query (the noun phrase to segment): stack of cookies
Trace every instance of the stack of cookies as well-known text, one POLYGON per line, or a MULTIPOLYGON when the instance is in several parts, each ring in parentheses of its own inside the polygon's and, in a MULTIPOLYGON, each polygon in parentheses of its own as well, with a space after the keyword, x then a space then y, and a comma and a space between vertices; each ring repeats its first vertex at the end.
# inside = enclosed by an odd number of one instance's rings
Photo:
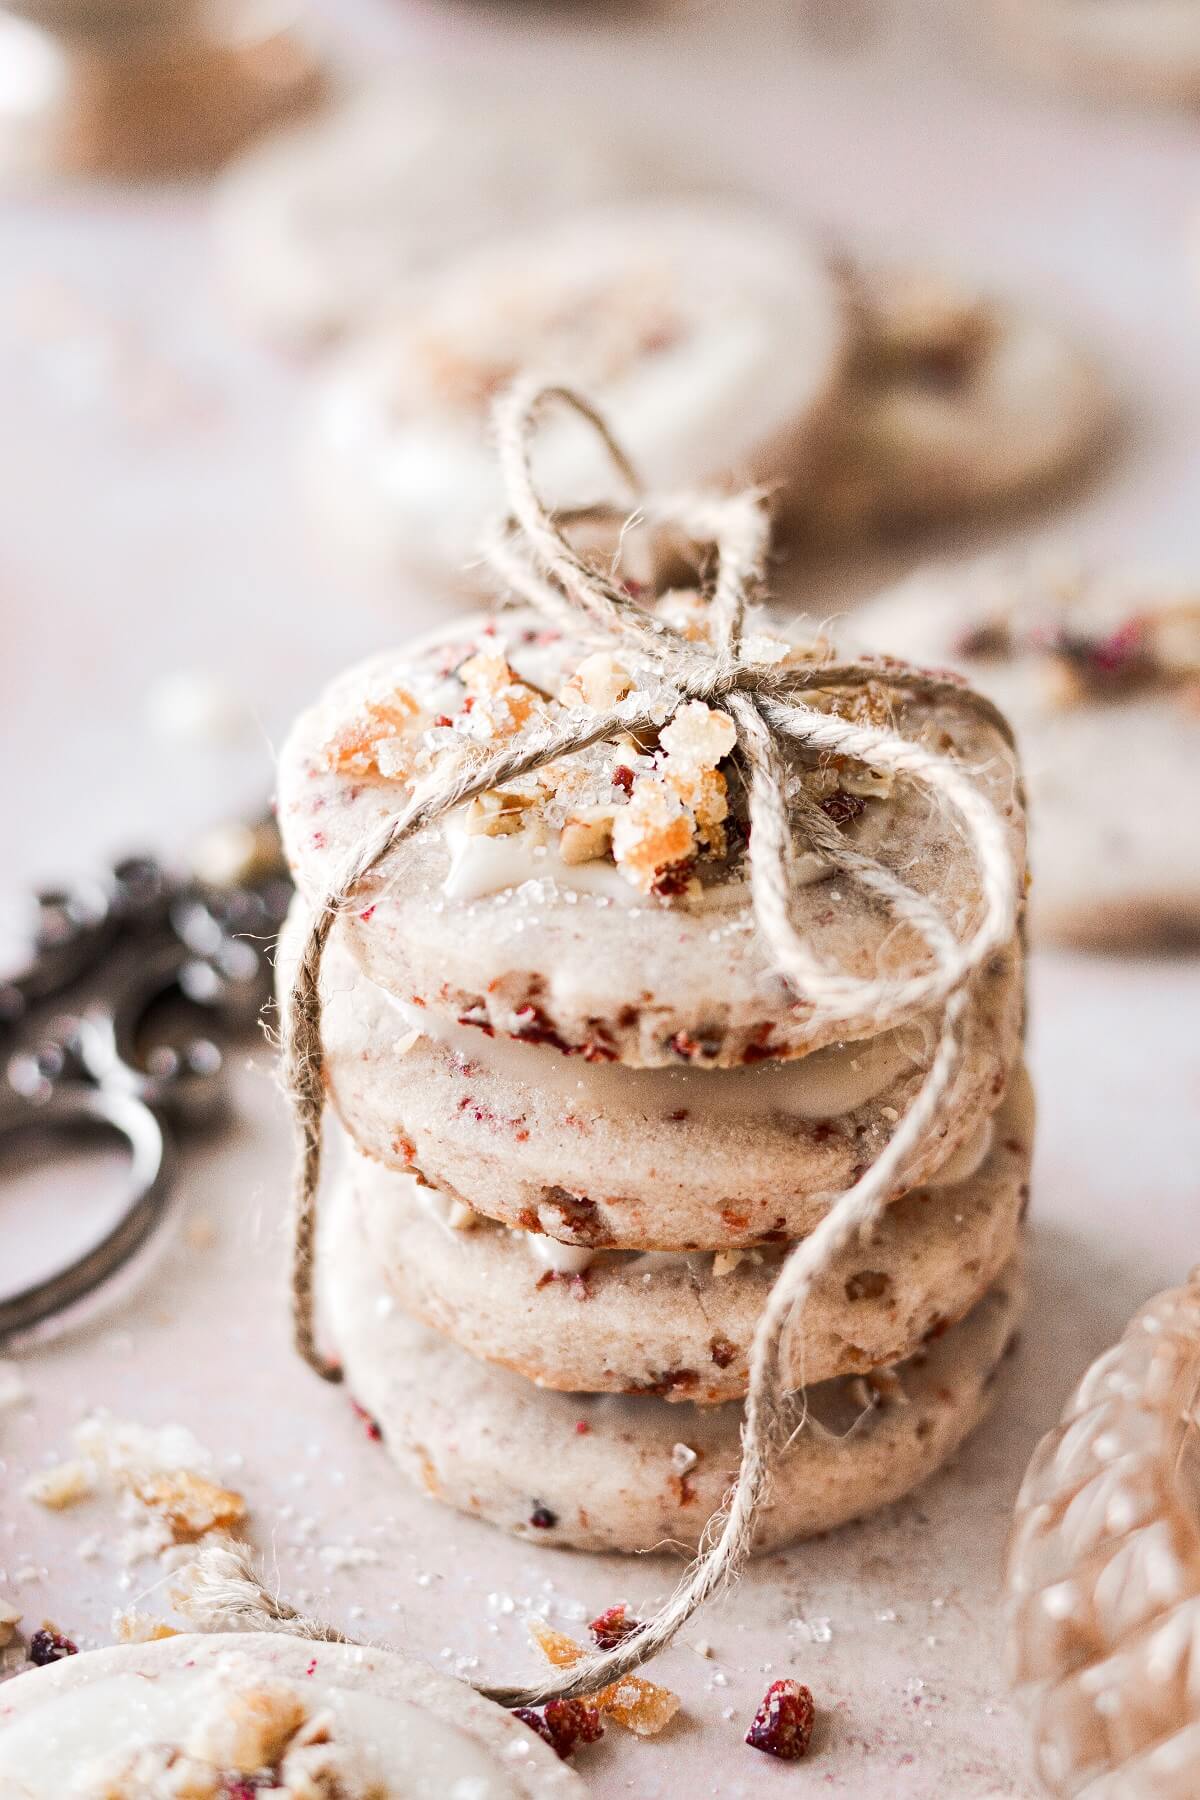
MULTIPOLYGON (((325 1078, 348 1143, 326 1205, 319 1269, 326 1325, 351 1390, 405 1474, 437 1499, 540 1541, 598 1549, 694 1548, 737 1471, 750 1341, 781 1260, 876 1157, 917 1095, 938 1041, 938 1017, 920 1009, 851 1031, 799 999, 774 972, 754 922, 746 875, 747 807, 728 716, 690 700, 650 732, 598 743, 471 801, 411 838, 385 879, 369 879, 354 912, 338 917, 323 963, 325 1078)), ((828 1267, 792 1330, 787 1363, 797 1425, 758 1529, 760 1544, 823 1530, 897 1498, 946 1461, 981 1415, 1021 1305, 1020 1248, 1033 1116, 1022 1060, 1023 956, 1015 939, 972 985, 957 1070, 876 1231, 828 1267)), ((481 617, 344 674, 297 724, 281 757, 279 819, 298 887, 297 915, 281 946, 280 993, 286 995, 308 909, 330 890, 349 853, 411 796, 475 754, 655 690, 637 644, 606 651, 526 610, 481 617)), ((965 937, 983 907, 973 860, 954 820, 917 791, 850 760, 795 751, 788 777, 798 805, 816 804, 850 844, 897 872, 965 937)), ((880 681, 805 695, 823 710, 884 725, 953 759, 993 803, 1005 826, 1015 892, 1024 884, 1024 827, 1018 772, 1006 735, 965 689, 906 690, 880 681)), ((926 945, 851 879, 797 844, 793 921, 818 958, 855 976, 902 976, 929 965, 926 945)), ((707 600, 690 590, 660 597, 653 610, 696 643, 711 632, 707 600)), ((811 662, 829 647, 774 637, 753 625, 755 658, 811 662)))

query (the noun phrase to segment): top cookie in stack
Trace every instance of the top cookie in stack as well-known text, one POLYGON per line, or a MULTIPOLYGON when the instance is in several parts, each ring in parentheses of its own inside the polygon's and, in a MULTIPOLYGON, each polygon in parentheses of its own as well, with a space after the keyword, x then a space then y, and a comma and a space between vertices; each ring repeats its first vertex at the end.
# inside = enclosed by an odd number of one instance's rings
MULTIPOLYGON (((326 1301, 348 1379, 400 1462, 437 1496, 548 1541, 630 1549, 694 1542, 736 1471, 750 1340, 783 1246, 806 1234, 874 1159, 916 1096, 938 1040, 938 1015, 919 993, 879 1016, 833 1017, 780 979, 757 929, 747 881, 747 805, 731 719, 720 708, 671 696, 636 638, 609 649, 534 612, 490 615, 349 672, 298 722, 280 760, 280 821, 302 899, 320 905, 353 849, 448 767, 569 720, 581 725, 630 696, 666 695, 655 725, 601 741, 467 803, 412 838, 384 878, 366 881, 335 929, 323 970, 325 1077, 356 1150, 336 1201, 324 1259, 326 1301)), ((978 1415, 1019 1304, 1015 1259, 1029 1163, 1030 1121, 1021 1078, 1022 956, 1014 939, 971 986, 958 1073, 906 1166, 880 1242, 853 1246, 815 1295, 788 1365, 817 1425, 797 1439, 761 1542, 825 1528, 902 1492, 944 1460, 978 1415)), ((985 906, 974 861, 954 818, 917 789, 844 757, 796 752, 785 775, 793 807, 902 878, 965 940, 985 906)), ((1014 889, 1024 874, 1024 826, 1015 758, 995 715, 953 684, 905 685, 901 666, 880 662, 878 681, 805 691, 817 710, 878 723, 955 761, 1002 818, 1014 889)), ((824 856, 797 846, 792 921, 823 966, 896 983, 931 968, 923 938, 824 856)), ((750 629, 748 648, 759 662, 819 668, 831 648, 750 629)), ((694 643, 713 630, 707 599, 692 591, 665 595, 652 610, 694 643)))

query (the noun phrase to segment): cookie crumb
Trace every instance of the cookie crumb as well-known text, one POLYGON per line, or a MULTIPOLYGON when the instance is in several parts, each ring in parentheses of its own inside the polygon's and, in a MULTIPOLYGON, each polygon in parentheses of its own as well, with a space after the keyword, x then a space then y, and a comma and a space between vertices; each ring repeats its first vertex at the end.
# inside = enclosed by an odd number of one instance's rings
POLYGON ((163 1640, 179 1634, 175 1629, 152 1615, 132 1608, 127 1608, 116 1613, 113 1619, 113 1634, 117 1642, 124 1644, 142 1644, 163 1640))
POLYGON ((95 1469, 82 1459, 57 1464, 31 1477, 22 1490, 25 1497, 50 1510, 57 1511, 66 1510, 92 1495, 95 1490, 95 1469))
POLYGON ((243 1521, 247 1512, 246 1501, 240 1493, 223 1487, 191 1471, 180 1469, 146 1477, 134 1475, 126 1483, 144 1507, 164 1519, 176 1544, 192 1543, 214 1531, 226 1531, 243 1521))

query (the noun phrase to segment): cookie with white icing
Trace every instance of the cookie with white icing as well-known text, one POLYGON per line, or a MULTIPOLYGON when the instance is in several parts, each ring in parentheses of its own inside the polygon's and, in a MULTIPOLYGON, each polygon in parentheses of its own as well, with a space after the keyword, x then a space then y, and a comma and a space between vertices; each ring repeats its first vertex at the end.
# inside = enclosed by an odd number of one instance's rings
POLYGON ((1172 102, 1193 105, 1200 99, 1200 13, 1192 0, 996 0, 997 12, 1010 45, 1026 66, 1069 87, 1088 90, 1105 98, 1127 96, 1153 102, 1172 102))
MULTIPOLYGON (((324 1068, 330 1097, 358 1148, 394 1171, 410 1171, 446 1195, 510 1226, 587 1248, 614 1246, 667 1251, 741 1246, 803 1235, 882 1148, 918 1090, 937 1040, 936 1021, 926 1018, 872 1039, 827 1047, 808 1057, 729 1070, 631 1067, 564 1056, 558 1049, 488 1034, 395 999, 361 972, 343 944, 340 923, 325 953, 322 972, 324 1068)), ((1023 1013, 1023 959, 1016 943, 983 976, 968 1007, 962 1057, 937 1118, 904 1174, 907 1186, 927 1179, 978 1132, 996 1106, 1020 1048, 1023 1013)), ((281 939, 277 978, 285 1005, 305 913, 298 906, 281 939)))
POLYGON ((1119 571, 1087 573, 1047 558, 1024 565, 996 563, 924 571, 855 613, 854 629, 870 647, 960 668, 1002 707, 1018 733, 1034 825, 1031 929, 1045 939, 1105 948, 1187 944, 1200 940, 1200 810, 1195 803, 1200 762, 1200 590, 1119 571))
MULTIPOLYGON (((475 1356, 510 1367, 539 1385, 564 1391, 645 1394, 708 1405, 738 1398, 747 1390, 749 1345, 785 1247, 730 1252, 636 1253, 577 1250, 540 1236, 498 1226, 352 1151, 343 1175, 389 1292, 401 1307, 475 1356)), ((974 1307, 1014 1254, 1027 1194, 1034 1117, 1029 1079, 1021 1069, 1000 1108, 932 1181, 890 1206, 868 1239, 844 1251, 815 1287, 791 1340, 786 1380, 793 1387, 866 1371, 906 1358, 974 1307)))
MULTIPOLYGON (((320 1268, 330 1333, 340 1355, 349 1392, 377 1423, 385 1446, 404 1474, 433 1498, 538 1542, 594 1550, 694 1550, 710 1514, 721 1504, 739 1465, 742 1406, 673 1404, 656 1397, 557 1393, 536 1387, 521 1375, 482 1361, 418 1323, 396 1305, 348 1189, 332 1195, 320 1268)), ((816 1384, 796 1398, 797 1418, 807 1416, 782 1462, 755 1540, 763 1548, 830 1529, 901 1497, 946 1461, 985 1412, 993 1375, 1015 1331, 1024 1295, 1017 1261, 1013 1262, 969 1315, 896 1370, 816 1384)))
POLYGON ((20 1676, 0 1686, 0 1794, 11 1800, 229 1800, 263 1789, 285 1800, 334 1793, 346 1800, 555 1800, 584 1792, 583 1782, 526 1725, 465 1686, 415 1659, 393 1652, 255 1633, 190 1636, 90 1652, 20 1676))
POLYGON ((540 98, 526 87, 518 100, 423 81, 419 85, 372 85, 316 117, 256 144, 223 174, 214 201, 214 230, 223 279, 241 314, 259 331, 288 347, 308 350, 360 328, 414 283, 471 246, 571 214, 575 209, 675 187, 681 171, 671 166, 669 146, 623 119, 620 134, 604 130, 579 107, 540 98))
POLYGON ((797 502, 800 535, 807 541, 831 543, 911 527, 1001 505, 1060 481, 1099 453, 1108 441, 1113 415, 1112 397, 1091 357, 1060 327, 1020 304, 1005 302, 932 270, 885 266, 847 273, 858 322, 846 383, 829 420, 811 483, 797 502))
MULTIPOLYGON (((817 423, 838 381, 848 337, 842 289, 821 251, 792 225, 730 203, 657 202, 589 212, 541 232, 510 236, 456 261, 327 366, 316 388, 304 437, 303 466, 312 508, 340 545, 386 571, 403 568, 462 581, 506 507, 488 427, 493 399, 530 367, 582 390, 599 406, 647 488, 665 493, 726 478, 788 484, 803 479, 817 423)), ((593 436, 574 419, 548 419, 535 458, 553 505, 578 506, 613 492, 614 476, 593 436)))
MULTIPOLYGON (((386 873, 363 882, 359 909, 345 917, 345 942, 364 973, 399 999, 445 1019, 600 1061, 715 1067, 789 1058, 880 1030, 875 1010, 847 1020, 817 1010, 778 976, 755 924, 746 876, 744 785, 730 758, 735 733, 727 715, 693 701, 673 715, 664 701, 662 725, 645 741, 602 742, 472 803, 410 838, 386 873)), ((295 725, 280 756, 277 812, 298 889, 315 904, 380 822, 402 810, 417 783, 435 782, 476 754, 519 743, 541 724, 584 723, 623 695, 635 711, 662 690, 659 673, 638 648, 596 652, 526 612, 473 618, 444 638, 378 657, 342 676, 295 725)), ((795 752, 789 776, 846 836, 936 905, 962 938, 980 921, 983 902, 975 861, 952 812, 858 763, 795 752)), ((962 773, 993 803, 1007 830, 1014 888, 1022 888, 1024 831, 1017 764, 1000 721, 964 690, 909 696, 881 677, 860 689, 806 694, 809 703, 855 721, 881 724, 956 760, 962 773)), ((858 978, 905 977, 930 969, 928 946, 853 882, 801 845, 793 861, 792 920, 817 960, 858 978)), ((809 666, 829 651, 752 631, 755 654, 809 666)), ((707 609, 695 596, 669 595, 659 607, 700 638, 709 628, 707 609)))

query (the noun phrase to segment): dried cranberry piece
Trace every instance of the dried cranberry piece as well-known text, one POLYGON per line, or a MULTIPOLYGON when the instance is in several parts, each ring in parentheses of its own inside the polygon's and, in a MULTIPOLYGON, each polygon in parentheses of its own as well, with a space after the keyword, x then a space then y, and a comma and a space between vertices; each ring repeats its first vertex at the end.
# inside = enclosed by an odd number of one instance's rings
POLYGON ((814 1717, 814 1704, 810 1689, 791 1679, 783 1679, 771 1683, 744 1738, 748 1745, 782 1760, 796 1760, 806 1755, 810 1744, 814 1717))
POLYGON ((851 822, 865 810, 866 800, 861 796, 839 789, 819 802, 821 809, 834 824, 841 826, 851 822))
POLYGON ((625 1639, 639 1629, 641 1622, 634 1618, 629 1617, 626 1604, 620 1603, 607 1609, 590 1622, 588 1629, 596 1645, 603 1650, 613 1649, 625 1639))
POLYGON ((67 1657, 78 1654, 78 1646, 62 1634, 50 1627, 45 1627, 34 1632, 30 1638, 27 1652, 28 1660, 36 1666, 47 1666, 67 1657))
POLYGON ((618 788, 628 796, 632 791, 635 778, 633 770, 625 765, 618 765, 612 772, 612 785, 618 788))
POLYGON ((568 1758, 579 1744, 594 1742, 603 1735, 603 1724, 598 1710, 580 1700, 551 1700, 542 1709, 518 1708, 514 1714, 549 1745, 562 1760, 568 1758))
POLYGON ((656 871, 650 890, 656 897, 667 899, 675 898, 687 892, 690 886, 695 866, 695 858, 690 858, 677 864, 666 865, 656 871))
POLYGON ((539 1502, 534 1507, 530 1515, 529 1524, 539 1529, 551 1529, 558 1524, 558 1516, 549 1508, 539 1502))
POLYGON ((382 1441, 382 1430, 377 1420, 356 1400, 352 1398, 351 1402, 354 1412, 363 1422, 368 1437, 373 1441, 382 1441))

